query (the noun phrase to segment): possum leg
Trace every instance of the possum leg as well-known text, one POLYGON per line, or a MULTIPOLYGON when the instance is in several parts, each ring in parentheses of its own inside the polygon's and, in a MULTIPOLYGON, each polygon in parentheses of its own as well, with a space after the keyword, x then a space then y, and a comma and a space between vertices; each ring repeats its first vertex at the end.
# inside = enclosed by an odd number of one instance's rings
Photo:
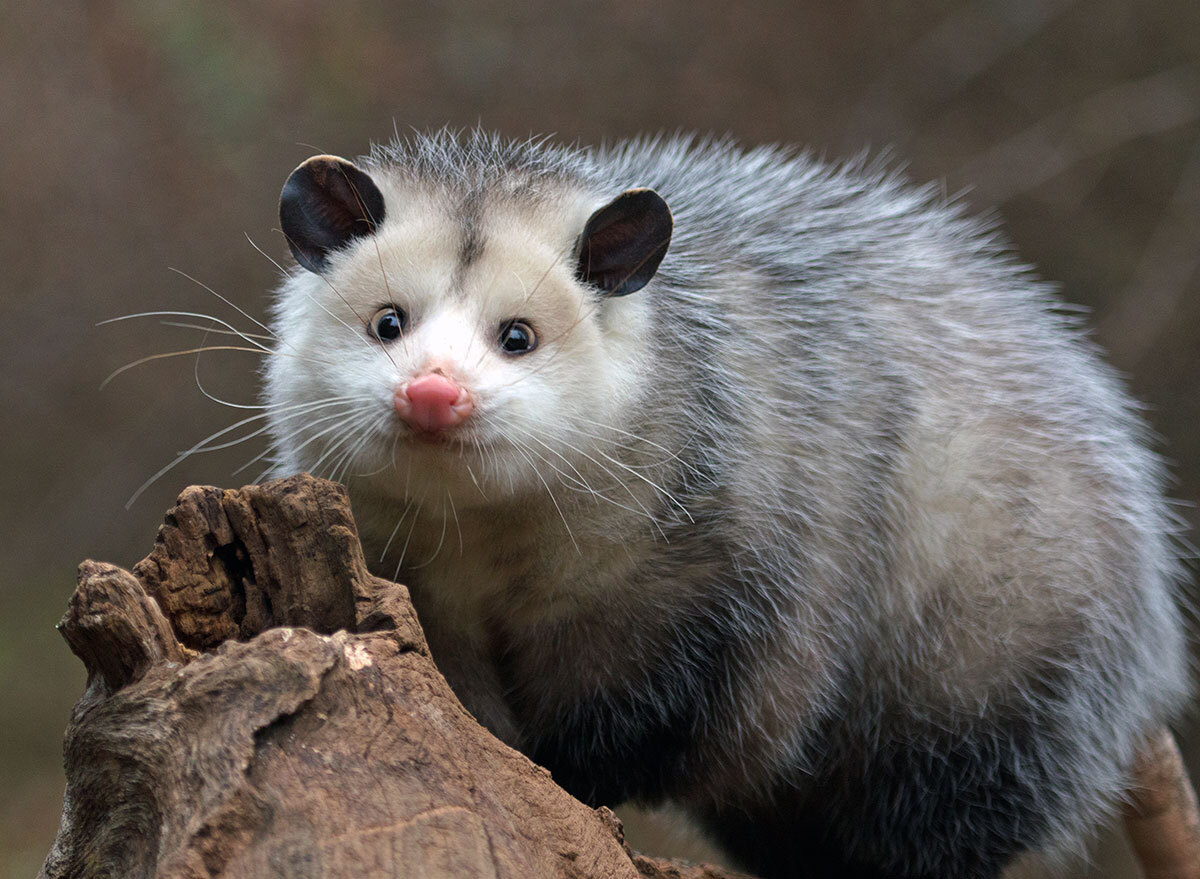
MULTIPOLYGON (((996 879, 1018 854, 1043 847, 1055 810, 1066 807, 1056 797, 1052 750, 1039 740, 1046 731, 1037 724, 1008 720, 977 723, 960 731, 931 726, 877 745, 873 751, 844 751, 823 766, 817 779, 797 773, 764 801, 749 808, 714 808, 700 816, 715 838, 750 871, 762 877, 808 877, 820 879, 996 879)), ((842 734, 843 749, 854 737, 842 734)))

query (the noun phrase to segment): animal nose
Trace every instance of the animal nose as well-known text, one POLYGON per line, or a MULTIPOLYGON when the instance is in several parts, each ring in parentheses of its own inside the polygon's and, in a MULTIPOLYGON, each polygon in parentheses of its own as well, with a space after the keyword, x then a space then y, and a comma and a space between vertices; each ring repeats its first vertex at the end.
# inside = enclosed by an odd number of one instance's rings
POLYGON ((415 379, 397 390, 394 396, 394 407, 398 415, 411 426, 421 431, 435 433, 457 426, 469 416, 473 409, 473 403, 467 391, 448 377, 434 372, 415 379))

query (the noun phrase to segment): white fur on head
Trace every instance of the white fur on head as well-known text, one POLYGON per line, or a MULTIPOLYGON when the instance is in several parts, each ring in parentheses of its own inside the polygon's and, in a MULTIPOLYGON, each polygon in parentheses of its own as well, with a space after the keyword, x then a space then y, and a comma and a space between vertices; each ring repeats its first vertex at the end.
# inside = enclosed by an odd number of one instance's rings
POLYGON ((599 424, 617 424, 637 396, 647 314, 638 295, 607 300, 575 279, 574 247, 588 216, 598 205, 596 195, 566 188, 552 198, 476 200, 472 222, 486 224, 486 245, 464 260, 462 203, 447 192, 383 168, 373 174, 387 204, 387 217, 377 232, 330 254, 323 273, 293 272, 280 291, 272 311, 281 355, 268 362, 265 391, 277 447, 277 471, 307 470, 367 483, 377 493, 401 500, 449 494, 458 508, 541 489, 538 472, 587 466, 573 450, 599 424), (417 440, 392 411, 395 390, 433 365, 451 374, 473 397, 476 410, 446 443, 417 440), (538 337, 537 349, 517 357, 498 347, 499 327, 513 318, 529 321, 538 337), (403 310, 408 324, 401 337, 389 343, 374 338, 367 323, 380 308, 391 305, 403 310))

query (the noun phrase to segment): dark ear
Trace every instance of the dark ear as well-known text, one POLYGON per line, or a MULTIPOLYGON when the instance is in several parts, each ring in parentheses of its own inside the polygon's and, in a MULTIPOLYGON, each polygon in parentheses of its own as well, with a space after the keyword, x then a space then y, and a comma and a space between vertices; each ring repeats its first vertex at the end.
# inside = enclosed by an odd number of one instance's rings
POLYGON ((385 209, 382 194, 369 176, 347 160, 332 155, 319 155, 308 159, 291 173, 282 190, 279 208, 281 227, 293 255, 304 268, 318 273, 325 268, 329 252, 338 249, 358 237, 373 234, 384 219, 385 209))
POLYGON ((672 215, 665 201, 651 189, 640 188, 627 190, 611 202, 598 210, 587 221, 581 237, 577 276, 582 282, 596 286, 607 296, 623 296, 641 289, 654 275, 667 251, 673 228, 672 215))

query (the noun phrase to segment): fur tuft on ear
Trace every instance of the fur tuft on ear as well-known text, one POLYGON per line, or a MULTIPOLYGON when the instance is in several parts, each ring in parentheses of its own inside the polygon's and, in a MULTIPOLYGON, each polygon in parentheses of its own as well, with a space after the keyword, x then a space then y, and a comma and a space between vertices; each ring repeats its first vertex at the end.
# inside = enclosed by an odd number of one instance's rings
POLYGON ((330 252, 344 246, 354 239, 375 233, 385 214, 384 199, 371 177, 347 160, 332 155, 318 155, 308 159, 292 172, 282 189, 279 209, 281 227, 293 255, 304 268, 319 274, 326 266, 330 252))
POLYGON ((627 295, 644 287, 654 275, 667 251, 673 228, 672 215, 665 201, 650 188, 629 189, 593 214, 587 222, 580 239, 577 275, 580 281, 595 286, 606 296, 614 297, 627 295))

